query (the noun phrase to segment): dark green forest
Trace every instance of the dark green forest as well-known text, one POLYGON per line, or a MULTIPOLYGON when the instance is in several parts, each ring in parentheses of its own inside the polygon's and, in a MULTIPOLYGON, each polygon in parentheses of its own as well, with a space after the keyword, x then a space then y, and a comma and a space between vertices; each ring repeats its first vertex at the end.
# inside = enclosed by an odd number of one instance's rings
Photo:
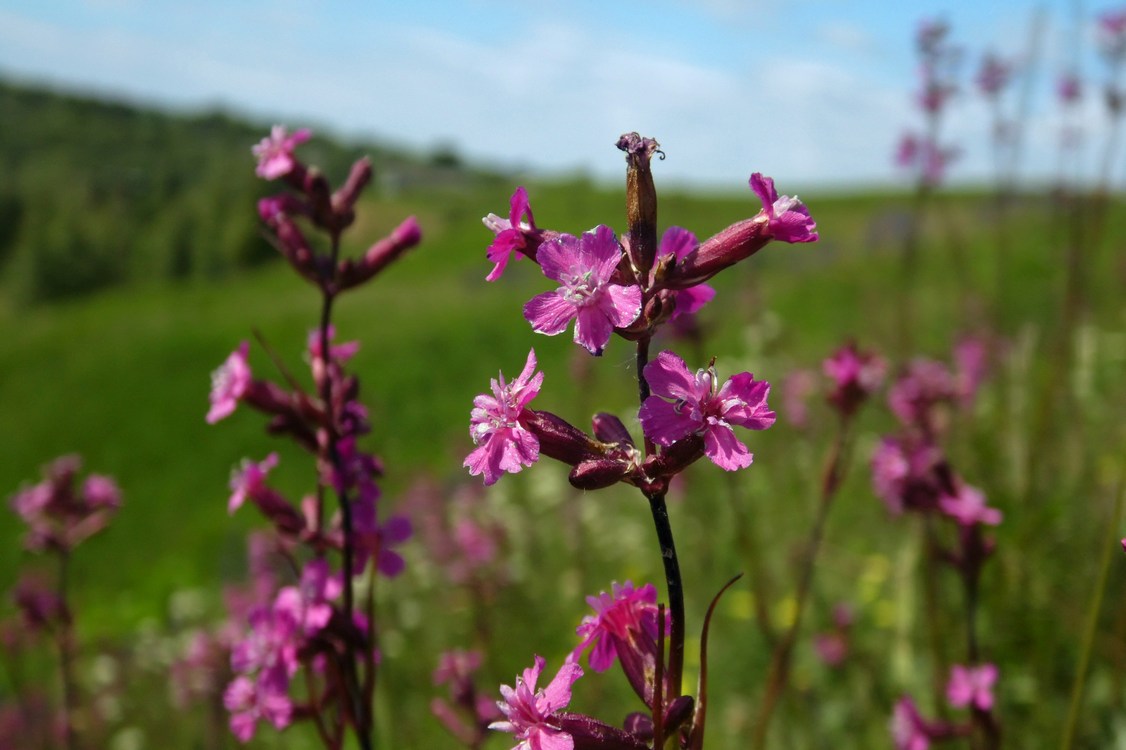
MULTIPOLYGON (((268 130, 271 123, 253 123, 218 110, 188 114, 86 97, 0 80, 0 169, 0 290, 22 305, 72 297, 141 279, 215 278, 277 258, 277 254, 262 240, 254 214, 246 209, 271 188, 255 177, 250 149, 268 130)), ((353 160, 366 153, 376 165, 376 193, 387 193, 419 186, 431 189, 488 179, 486 171, 466 169, 453 149, 420 155, 370 142, 346 143, 320 131, 306 149, 311 162, 321 164, 330 177, 343 176, 353 160)))

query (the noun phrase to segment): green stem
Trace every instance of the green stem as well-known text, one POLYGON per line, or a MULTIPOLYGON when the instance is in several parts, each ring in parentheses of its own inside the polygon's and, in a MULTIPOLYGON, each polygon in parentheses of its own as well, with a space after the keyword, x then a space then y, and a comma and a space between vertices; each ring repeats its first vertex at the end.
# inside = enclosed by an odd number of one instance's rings
POLYGON ((1087 620, 1071 693, 1070 703, 1061 744, 1062 750, 1070 750, 1073 746, 1079 715, 1082 705, 1086 676, 1097 628, 1098 619, 1107 583, 1112 555, 1118 546, 1119 536, 1118 532, 1123 515, 1124 497, 1126 497, 1126 467, 1125 465, 1116 490, 1112 517, 1111 530, 1105 540, 1098 578, 1090 606, 1087 613, 1087 620))

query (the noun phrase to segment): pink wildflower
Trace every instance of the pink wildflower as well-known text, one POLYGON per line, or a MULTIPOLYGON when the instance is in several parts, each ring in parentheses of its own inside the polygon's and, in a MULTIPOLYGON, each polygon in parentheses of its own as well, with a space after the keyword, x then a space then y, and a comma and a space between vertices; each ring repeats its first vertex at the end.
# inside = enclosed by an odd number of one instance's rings
POLYGON ((808 209, 797 197, 779 196, 775 189, 773 178, 765 177, 760 173, 753 173, 750 179, 750 186, 762 202, 765 214, 768 219, 768 232, 774 239, 789 243, 801 243, 817 241, 816 223, 812 219, 808 209))
POLYGON ((1013 71, 1011 64, 992 53, 987 53, 983 58, 976 77, 976 83, 983 94, 988 97, 994 97, 1002 91, 1011 79, 1013 71))
POLYGON ((490 262, 495 263, 494 267, 486 277, 487 281, 495 281, 501 277, 510 259, 518 259, 525 256, 521 251, 526 247, 525 233, 537 231, 526 189, 520 185, 511 196, 509 218, 503 219, 491 213, 484 217, 483 222, 497 236, 487 250, 487 257, 490 262), (526 216, 527 221, 521 221, 526 216))
POLYGON ((299 145, 309 140, 311 136, 311 131, 307 129, 299 129, 290 136, 284 126, 276 125, 271 129, 271 134, 251 149, 258 162, 256 173, 262 178, 272 180, 288 174, 294 167, 296 162, 293 156, 294 149, 299 145))
POLYGON ((343 584, 339 575, 333 575, 327 562, 322 559, 316 559, 309 562, 304 569, 298 586, 285 587, 279 591, 274 606, 294 621, 299 623, 305 636, 309 636, 323 629, 330 621, 333 611, 330 601, 339 597, 343 589, 343 584))
POLYGON ((246 392, 251 382, 251 372, 248 362, 248 342, 244 341, 212 375, 212 385, 210 395, 211 408, 206 416, 206 422, 212 424, 230 415, 235 409, 239 401, 246 392))
POLYGON ((903 696, 895 705, 889 728, 891 733, 896 750, 929 750, 931 738, 929 725, 922 718, 913 700, 907 696, 903 696))
MULTIPOLYGON (((657 253, 658 259, 671 255, 679 263, 698 247, 697 237, 691 232, 681 227, 668 227, 662 236, 657 253)), ((706 284, 699 284, 675 292, 675 310, 669 321, 675 321, 683 316, 694 314, 715 297, 716 292, 714 288, 706 284)))
POLYGON ((611 667, 620 648, 628 648, 641 636, 655 643, 658 636, 657 608, 657 591, 651 583, 635 589, 631 581, 627 581, 623 584, 613 583, 611 593, 602 592, 597 596, 587 596, 586 601, 596 611, 594 615, 585 616, 576 631, 582 639, 567 660, 577 662, 582 653, 590 648, 589 665, 595 672, 603 672, 611 667))
POLYGON ((547 687, 537 691, 536 684, 545 665, 545 659, 536 655, 533 667, 524 670, 522 676, 517 676, 515 688, 505 685, 500 688, 504 700, 496 702, 506 719, 489 724, 491 729, 513 733, 519 742, 512 750, 573 750, 575 745, 573 737, 560 728, 558 721, 553 721, 555 714, 567 706, 571 698, 571 689, 574 683, 583 673, 580 667, 573 663, 564 663, 547 687))
POLYGON ((247 743, 253 736, 259 719, 269 720, 277 729, 282 729, 289 725, 292 719, 293 705, 286 693, 273 691, 268 687, 256 682, 245 676, 238 676, 228 686, 223 697, 224 706, 231 714, 229 725, 232 732, 240 742, 247 743))
POLYGON ((809 412, 807 401, 817 388, 816 374, 810 370, 804 369, 797 369, 787 373, 782 382, 783 413, 787 420, 796 428, 803 429, 808 426, 809 412))
POLYGON ((936 468, 943 458, 940 450, 932 444, 915 439, 900 439, 886 436, 873 453, 871 464, 874 491, 885 503, 890 513, 897 516, 905 510, 927 511, 933 508, 939 493, 935 473, 936 468))
POLYGON ((526 466, 532 465, 539 458, 539 439, 525 428, 526 406, 536 396, 543 381, 543 373, 534 373, 536 362, 534 350, 530 350, 524 369, 511 384, 505 382, 503 374, 490 382, 493 395, 483 394, 476 397, 471 415, 470 434, 477 448, 463 462, 473 476, 483 475, 486 486, 495 483, 504 472, 516 473, 526 466))
POLYGON ((593 354, 599 356, 609 340, 614 327, 624 327, 633 322, 641 312, 642 294, 640 287, 614 284, 610 282, 622 256, 621 249, 611 228, 601 225, 581 236, 563 235, 541 246, 537 257, 545 276, 562 284, 556 291, 537 295, 524 306, 524 316, 536 332, 554 336, 566 329, 571 320, 575 320, 574 340, 593 354))
POLYGON ((982 711, 990 711, 994 704, 993 687, 998 677, 998 669, 993 663, 988 663, 977 666, 953 665, 947 687, 947 698, 952 706, 962 708, 970 705, 982 711))
POLYGON ((919 425, 930 429, 935 427, 933 410, 937 404, 951 401, 957 396, 958 388, 954 377, 942 362, 920 358, 910 362, 907 370, 891 388, 888 394, 888 403, 895 416, 906 426, 919 425))
POLYGON ((964 484, 955 496, 944 495, 939 500, 939 509, 964 526, 971 526, 976 524, 997 525, 1001 522, 1003 516, 1000 510, 986 506, 985 494, 976 488, 964 484))
POLYGON ((272 452, 262 461, 257 463, 245 458, 238 468, 232 472, 230 483, 232 491, 228 506, 229 513, 234 513, 245 501, 248 497, 252 497, 265 487, 265 479, 268 474, 278 463, 278 456, 277 452, 272 452))
POLYGON ((968 337, 961 340, 955 345, 953 355, 956 367, 955 374, 955 391, 960 404, 964 409, 971 406, 979 388, 985 377, 988 367, 988 349, 985 341, 975 337, 968 337))
POLYGON ((886 362, 876 354, 858 351, 854 343, 851 342, 838 350, 823 362, 823 372, 834 381, 834 388, 828 397, 829 402, 846 414, 852 414, 859 405, 881 385, 886 371, 886 362))
POLYGON ((1078 102, 1081 96, 1082 90, 1080 80, 1077 74, 1073 72, 1067 72, 1060 76, 1057 82, 1057 95, 1061 103, 1065 106, 1071 106, 1078 102))
POLYGON ((91 473, 86 479, 83 485, 82 495, 91 509, 102 508, 117 510, 121 504, 121 492, 117 484, 111 477, 91 473))
POLYGON ((770 386, 766 381, 755 381, 750 373, 739 373, 720 386, 713 365, 691 374, 682 358, 669 351, 663 351, 643 369, 652 393, 641 406, 639 416, 644 433, 658 445, 667 446, 694 434, 703 436, 705 453, 717 466, 729 471, 749 466, 754 458, 745 445, 736 438, 732 424, 756 430, 766 429, 776 421, 776 415, 766 404, 770 386))
POLYGON ((1101 13, 1097 20, 1097 34, 1098 44, 1103 55, 1113 61, 1122 58, 1126 53, 1126 9, 1118 9, 1101 13))

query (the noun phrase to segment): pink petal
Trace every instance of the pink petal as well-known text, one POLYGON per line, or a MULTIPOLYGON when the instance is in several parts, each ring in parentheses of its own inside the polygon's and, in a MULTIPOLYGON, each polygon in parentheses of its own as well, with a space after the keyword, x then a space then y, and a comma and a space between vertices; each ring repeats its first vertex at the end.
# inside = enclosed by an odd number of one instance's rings
POLYGON ((645 435, 659 445, 667 446, 695 432, 701 425, 690 416, 676 410, 675 405, 657 396, 649 396, 639 409, 639 418, 645 435))
POLYGON ((534 331, 548 335, 556 335, 562 332, 576 316, 576 307, 571 303, 566 301, 557 292, 548 292, 535 296, 523 307, 525 319, 531 324, 534 331))
POLYGON ((613 326, 602 310, 597 306, 578 307, 574 335, 574 341, 595 355, 600 355, 608 342, 613 331, 613 326))
POLYGON ((652 393, 667 398, 697 401, 695 379, 688 369, 683 359, 670 351, 666 350, 661 352, 657 357, 645 366, 643 373, 652 393))
POLYGON ((605 289, 605 293, 600 301, 599 307, 615 327, 625 327, 634 322, 641 313, 642 305, 642 293, 640 288, 635 286, 608 285, 605 289))
POLYGON ((773 179, 756 172, 751 175, 750 182, 750 187, 760 199, 768 216, 773 216, 773 204, 777 200, 778 195, 775 189, 773 179))
POLYGON ((709 427, 704 434, 705 453, 713 463, 727 471, 731 471, 748 467, 753 462, 753 455, 742 442, 738 440, 730 427, 716 424, 709 427))
POLYGON ((678 260, 681 260, 697 246, 698 242, 696 236, 688 230, 677 226, 672 226, 667 229, 662 237, 658 251, 658 257, 671 254, 678 260))

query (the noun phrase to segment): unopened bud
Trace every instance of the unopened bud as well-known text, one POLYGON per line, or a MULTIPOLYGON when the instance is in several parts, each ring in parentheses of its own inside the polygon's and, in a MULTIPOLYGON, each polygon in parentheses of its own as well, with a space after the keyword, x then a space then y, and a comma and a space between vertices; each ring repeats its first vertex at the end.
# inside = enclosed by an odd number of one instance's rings
POLYGON ((523 420, 525 428, 536 436, 539 441, 541 454, 560 461, 569 465, 574 466, 585 460, 602 456, 604 447, 589 436, 560 417, 549 412, 526 409, 523 420))

